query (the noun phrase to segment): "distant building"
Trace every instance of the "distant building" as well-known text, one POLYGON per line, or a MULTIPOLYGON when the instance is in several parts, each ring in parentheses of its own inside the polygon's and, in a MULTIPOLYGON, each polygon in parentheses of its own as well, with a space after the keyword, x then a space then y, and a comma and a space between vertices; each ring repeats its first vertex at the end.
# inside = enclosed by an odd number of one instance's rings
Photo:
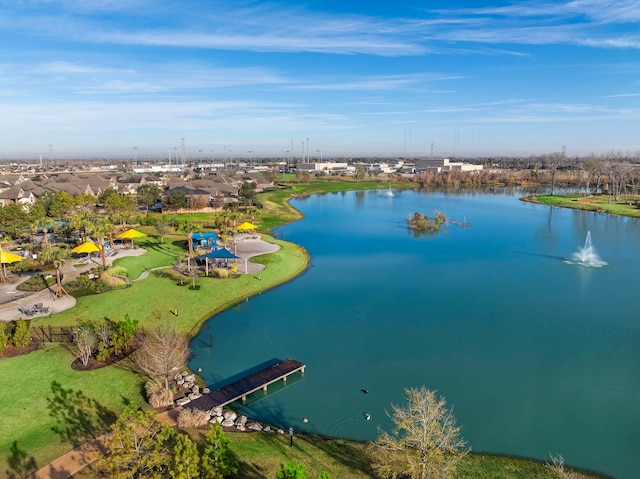
POLYGON ((419 159, 415 161, 415 168, 416 172, 431 171, 444 172, 453 171, 470 172, 483 170, 483 165, 477 165, 460 162, 452 162, 447 158, 431 158, 429 159, 419 159))

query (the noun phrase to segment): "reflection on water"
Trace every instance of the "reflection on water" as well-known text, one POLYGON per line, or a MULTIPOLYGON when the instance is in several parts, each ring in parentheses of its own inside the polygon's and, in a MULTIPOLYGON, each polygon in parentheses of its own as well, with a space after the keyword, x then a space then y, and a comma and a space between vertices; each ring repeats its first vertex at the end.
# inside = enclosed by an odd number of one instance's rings
POLYGON ((640 409, 640 333, 635 286, 640 264, 640 229, 636 221, 556 208, 519 202, 517 194, 403 192, 391 199, 373 191, 317 196, 292 201, 305 214, 305 219, 280 229, 283 239, 306 246, 315 266, 299 278, 211 319, 200 337, 196 338, 191 368, 203 367, 204 380, 211 385, 272 358, 294 358, 307 364, 304 380, 290 385, 283 391, 242 407, 242 412, 280 427, 364 440, 375 439, 377 426, 390 427, 386 413, 392 403, 402 403, 405 388, 424 386, 436 390, 453 406, 464 436, 474 450, 548 459, 549 451, 563 454, 567 463, 607 473, 621 479, 635 477, 640 467, 640 409), (435 211, 470 222, 471 228, 449 227, 447 234, 425 239, 407 235, 403 220, 414 211, 435 211), (592 243, 608 264, 604 269, 575 267, 565 263, 590 232, 592 243))

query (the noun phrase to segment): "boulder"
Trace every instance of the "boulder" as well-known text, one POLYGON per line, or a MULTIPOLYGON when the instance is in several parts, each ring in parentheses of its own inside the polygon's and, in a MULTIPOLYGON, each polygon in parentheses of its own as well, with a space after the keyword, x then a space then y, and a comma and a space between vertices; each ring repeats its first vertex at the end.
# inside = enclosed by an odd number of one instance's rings
POLYGON ((225 420, 229 420, 233 422, 235 422, 235 421, 237 418, 238 417, 236 413, 232 411, 226 411, 228 412, 224 412, 223 417, 224 415, 225 420))
POLYGON ((234 426, 234 421, 229 419, 224 419, 220 424, 224 427, 230 427, 234 426))
POLYGON ((194 400, 200 398, 202 395, 198 393, 191 393, 187 396, 190 400, 194 400))
POLYGON ((185 398, 181 398, 175 401, 178 406, 183 406, 187 404, 191 401, 189 398, 183 397, 185 398))
POLYGON ((204 394, 208 394, 210 393, 210 389, 205 387, 205 388, 202 389, 202 393, 204 394))
POLYGON ((270 426, 268 425, 264 427, 263 430, 265 432, 271 433, 274 432, 270 426))
POLYGON ((251 422, 246 426, 248 430, 261 431, 263 430, 263 428, 259 423, 255 422, 251 422))

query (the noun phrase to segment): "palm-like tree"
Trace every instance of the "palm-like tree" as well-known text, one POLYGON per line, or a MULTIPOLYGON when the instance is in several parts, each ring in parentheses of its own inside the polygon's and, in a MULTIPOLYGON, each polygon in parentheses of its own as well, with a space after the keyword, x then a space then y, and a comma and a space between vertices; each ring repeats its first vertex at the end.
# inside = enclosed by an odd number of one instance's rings
POLYGON ((44 249, 43 249, 39 255, 40 261, 44 263, 53 263, 56 271, 56 286, 55 293, 56 297, 61 297, 66 292, 62 286, 62 278, 60 270, 64 260, 68 258, 71 252, 67 248, 49 247, 44 249))
POLYGON ((70 226, 80 234, 81 238, 81 242, 85 242, 87 237, 88 232, 91 230, 94 224, 96 217, 95 215, 88 211, 81 211, 72 215, 70 221, 70 226))
POLYGON ((187 221, 180 226, 180 231, 186 234, 187 238, 188 248, 189 254, 189 258, 192 258, 194 255, 192 240, 193 234, 194 232, 198 231, 198 227, 194 223, 187 221))
POLYGON ((46 216, 46 208, 41 203, 36 203, 30 206, 29 212, 29 216, 31 220, 31 227, 36 235, 39 229, 44 233, 43 248, 48 248, 49 246, 48 236, 49 228, 51 224, 52 220, 46 216))
POLYGON ((110 222, 108 218, 100 216, 95 219, 91 229, 93 234, 96 238, 101 247, 100 254, 102 262, 102 266, 105 268, 106 264, 105 247, 104 249, 105 238, 113 232, 114 225, 110 222))

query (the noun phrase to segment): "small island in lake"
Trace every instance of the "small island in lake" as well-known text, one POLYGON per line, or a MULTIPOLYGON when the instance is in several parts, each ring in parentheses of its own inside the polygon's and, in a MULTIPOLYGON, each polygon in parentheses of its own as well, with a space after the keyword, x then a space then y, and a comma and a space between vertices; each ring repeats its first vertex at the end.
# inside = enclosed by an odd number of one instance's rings
POLYGON ((416 212, 412 215, 408 215, 406 219, 408 229, 415 232, 432 233, 437 233, 443 225, 447 223, 448 219, 446 215, 438 211, 434 211, 434 215, 430 217, 420 212, 416 212))

